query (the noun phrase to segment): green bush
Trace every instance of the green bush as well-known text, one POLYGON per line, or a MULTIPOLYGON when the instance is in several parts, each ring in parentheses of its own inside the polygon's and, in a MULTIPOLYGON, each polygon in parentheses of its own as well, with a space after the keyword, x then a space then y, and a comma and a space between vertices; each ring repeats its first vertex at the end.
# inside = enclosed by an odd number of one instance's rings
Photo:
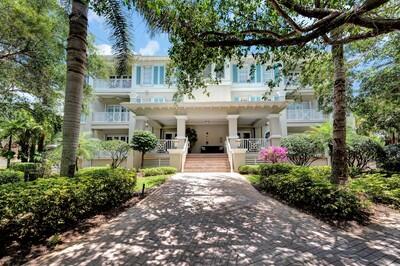
POLYGON ((12 183, 19 182, 24 180, 24 173, 20 171, 16 171, 11 169, 6 169, 4 170, 0 170, 0 185, 8 183, 12 183))
POLYGON ((260 173, 260 169, 259 165, 243 165, 239 167, 239 173, 242 174, 258 174, 260 173))
POLYGON ((377 159, 378 155, 382 153, 382 148, 380 144, 369 137, 357 135, 353 135, 350 139, 347 144, 347 164, 350 170, 350 175, 355 176, 359 174, 367 168, 369 163, 377 159))
POLYGON ((42 239, 75 224, 81 219, 118 205, 130 198, 133 194, 136 180, 134 172, 123 169, 93 169, 90 173, 82 174, 78 177, 70 178, 53 178, 39 179, 35 181, 5 184, 0 186, 0 245, 7 241, 14 240, 21 241, 42 239))
POLYGON ((351 180, 349 187, 354 191, 359 193, 363 193, 370 199, 374 202, 378 203, 387 204, 391 205, 397 208, 400 208, 400 175, 395 174, 390 177, 380 174, 367 174, 369 175, 364 175, 356 179, 351 180))
POLYGON ((17 171, 23 172, 25 181, 32 181, 38 178, 39 177, 43 177, 44 173, 44 170, 41 163, 21 162, 15 162, 17 163, 13 163, 10 165, 10 169, 17 171))
POLYGON ((261 164, 259 167, 260 171, 260 175, 265 176, 273 175, 278 174, 285 174, 289 173, 292 169, 296 167, 296 166, 290 164, 284 163, 276 163, 274 164, 261 164))
POLYGON ((315 215, 327 220, 344 221, 354 220, 359 222, 363 222, 367 220, 369 214, 364 205, 359 199, 355 193, 344 187, 339 187, 330 183, 328 178, 329 174, 329 169, 325 167, 324 168, 314 167, 294 167, 291 171, 284 173, 278 173, 274 175, 263 175, 261 178, 260 188, 265 191, 286 202, 289 204, 313 213, 315 215))
POLYGON ((112 169, 108 166, 99 166, 97 167, 88 167, 80 169, 79 170, 75 175, 76 176, 91 175, 94 173, 96 173, 100 170, 107 170, 112 169))
POLYGON ((392 172, 400 172, 400 144, 393 144, 384 147, 382 155, 378 157, 378 166, 387 171, 392 172))
POLYGON ((153 168, 149 168, 141 169, 143 176, 153 176, 162 175, 175 174, 177 170, 173 167, 155 167, 153 168))
POLYGON ((320 142, 306 134, 293 134, 295 135, 290 135, 282 139, 281 146, 286 147, 288 151, 287 156, 290 161, 294 164, 303 166, 307 166, 317 159, 317 156, 321 154, 324 150, 323 146, 320 142))

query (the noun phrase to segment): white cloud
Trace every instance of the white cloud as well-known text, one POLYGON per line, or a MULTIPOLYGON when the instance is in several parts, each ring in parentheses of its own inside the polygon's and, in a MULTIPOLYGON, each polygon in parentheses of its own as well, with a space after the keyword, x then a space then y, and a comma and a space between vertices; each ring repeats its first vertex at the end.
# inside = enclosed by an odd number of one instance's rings
POLYGON ((95 45, 95 46, 97 49, 99 54, 102 55, 112 55, 112 49, 111 45, 105 44, 98 44, 100 45, 95 45))
POLYGON ((139 50, 139 54, 144 55, 146 55, 151 56, 156 54, 160 49, 160 45, 157 41, 151 40, 146 44, 147 45, 143 48, 140 48, 139 50))
POLYGON ((98 23, 102 23, 104 22, 104 18, 98 15, 94 12, 91 10, 89 10, 88 17, 88 21, 91 22, 98 23))

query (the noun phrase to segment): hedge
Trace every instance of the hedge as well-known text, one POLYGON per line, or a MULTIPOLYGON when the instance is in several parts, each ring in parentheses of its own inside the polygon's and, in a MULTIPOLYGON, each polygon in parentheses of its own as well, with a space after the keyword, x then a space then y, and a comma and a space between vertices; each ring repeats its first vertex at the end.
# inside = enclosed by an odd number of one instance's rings
POLYGON ((400 174, 395 174, 390 177, 386 177, 386 175, 382 174, 367 174, 359 177, 359 178, 351 180, 349 186, 352 190, 356 192, 365 194, 368 198, 374 202, 379 203, 391 205, 396 208, 400 208, 400 174))
POLYGON ((43 177, 45 170, 42 165, 41 163, 21 162, 15 162, 10 165, 10 169, 12 169, 16 171, 20 171, 24 173, 24 177, 25 181, 32 181, 40 177, 43 177))
POLYGON ((5 170, 0 170, 0 185, 8 183, 12 183, 19 182, 24 180, 24 173, 20 171, 16 171, 11 169, 3 169, 5 170))
POLYGON ((240 174, 259 174, 260 172, 260 170, 259 165, 243 165, 239 167, 239 170, 238 168, 240 174))
POLYGON ((328 179, 330 172, 328 167, 293 167, 291 168, 284 164, 261 165, 262 177, 261 175, 260 189, 264 190, 279 199, 291 205, 307 211, 325 220, 344 221, 354 220, 360 222, 365 222, 370 214, 366 208, 364 203, 357 197, 356 193, 345 187, 339 187, 331 183, 328 179))
POLYGON ((91 173, 72 178, 53 178, 39 179, 34 181, 6 184, 0 186, 0 245, 6 241, 15 240, 20 241, 41 239, 54 233, 69 227, 75 224, 80 220, 89 216, 118 205, 130 198, 133 194, 136 180, 134 172, 123 169, 92 169, 91 173))
POLYGON ((141 169, 143 176, 153 176, 162 175, 175 174, 177 170, 173 167, 155 167, 153 168, 147 168, 141 169))

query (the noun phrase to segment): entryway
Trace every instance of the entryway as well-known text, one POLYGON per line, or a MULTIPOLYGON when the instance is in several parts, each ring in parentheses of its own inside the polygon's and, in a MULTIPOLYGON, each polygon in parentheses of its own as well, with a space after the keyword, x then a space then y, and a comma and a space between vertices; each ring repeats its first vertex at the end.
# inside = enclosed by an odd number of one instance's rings
POLYGON ((228 155, 224 153, 193 153, 187 155, 184 168, 184 172, 199 172, 197 173, 206 172, 231 172, 228 155))

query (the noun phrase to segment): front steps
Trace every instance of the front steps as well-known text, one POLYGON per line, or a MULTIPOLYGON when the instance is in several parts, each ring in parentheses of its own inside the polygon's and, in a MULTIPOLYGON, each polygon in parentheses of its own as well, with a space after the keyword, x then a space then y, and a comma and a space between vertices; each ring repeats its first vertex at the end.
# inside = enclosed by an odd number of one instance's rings
POLYGON ((199 153, 197 154, 187 154, 184 168, 184 172, 230 172, 230 168, 228 156, 227 154, 209 153, 199 153))

